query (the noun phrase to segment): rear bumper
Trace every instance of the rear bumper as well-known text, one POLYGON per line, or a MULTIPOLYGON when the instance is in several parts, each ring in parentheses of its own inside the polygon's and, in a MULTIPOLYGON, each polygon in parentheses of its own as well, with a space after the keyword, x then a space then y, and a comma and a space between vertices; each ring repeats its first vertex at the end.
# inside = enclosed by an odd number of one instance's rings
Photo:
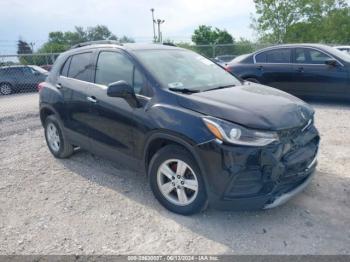
POLYGON ((293 197, 301 192, 311 181, 314 175, 317 163, 317 154, 319 142, 319 136, 317 130, 312 126, 309 130, 305 131, 302 136, 291 140, 287 140, 264 147, 249 147, 226 145, 219 143, 214 140, 196 147, 197 154, 200 160, 200 165, 204 174, 205 182, 210 205, 218 209, 231 210, 247 210, 266 209, 276 207, 283 204, 293 197))

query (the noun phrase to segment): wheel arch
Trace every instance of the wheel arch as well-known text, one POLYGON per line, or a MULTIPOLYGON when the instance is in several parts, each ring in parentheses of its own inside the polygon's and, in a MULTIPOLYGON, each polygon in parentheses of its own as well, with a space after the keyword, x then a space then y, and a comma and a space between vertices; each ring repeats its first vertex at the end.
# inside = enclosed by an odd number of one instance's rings
POLYGON ((60 123, 61 121, 61 120, 58 113, 54 108, 49 105, 43 105, 45 106, 41 106, 39 116, 40 114, 40 119, 43 126, 46 118, 50 115, 55 115, 60 123))
POLYGON ((150 135, 146 141, 144 148, 143 157, 143 161, 146 172, 148 175, 148 168, 151 160, 154 155, 158 150, 167 145, 172 144, 178 145, 184 148, 191 154, 198 165, 203 175, 204 172, 203 167, 199 157, 194 149, 195 143, 189 139, 185 137, 179 135, 166 132, 157 132, 150 135))

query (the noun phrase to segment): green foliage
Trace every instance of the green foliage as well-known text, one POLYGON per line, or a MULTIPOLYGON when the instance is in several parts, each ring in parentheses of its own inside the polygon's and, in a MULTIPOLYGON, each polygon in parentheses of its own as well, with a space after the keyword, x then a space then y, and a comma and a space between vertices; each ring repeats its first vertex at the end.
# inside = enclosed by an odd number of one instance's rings
POLYGON ((135 43, 135 40, 133 38, 125 36, 124 36, 120 38, 119 37, 119 42, 122 43, 135 43))
MULTIPOLYGON (((225 30, 221 30, 217 28, 213 29, 211 26, 201 25, 194 31, 192 37, 192 41, 197 45, 196 51, 208 57, 213 57, 216 53, 211 46, 221 44, 234 44, 234 38, 225 30), (206 46, 199 46, 201 45, 208 45, 206 46)), ((222 54, 231 54, 234 50, 233 46, 228 46, 220 48, 219 53, 222 54)))
POLYGON ((347 29, 349 25, 349 13, 347 1, 343 0, 295 0, 291 1, 287 0, 254 0, 257 17, 253 19, 252 27, 259 33, 260 41, 272 43, 295 42, 324 42, 331 43, 336 42, 343 43, 347 42, 349 33, 347 29))
MULTIPOLYGON (((85 29, 82 27, 76 26, 74 32, 70 31, 64 32, 60 31, 50 32, 48 40, 38 51, 40 53, 56 53, 65 51, 73 45, 83 42, 89 41, 106 40, 118 40, 118 38, 113 34, 111 32, 106 26, 102 25, 98 25, 94 27, 88 27, 85 29)), ((124 42, 133 42, 134 40, 125 36, 119 39, 124 42)))
MULTIPOLYGON (((32 48, 31 47, 27 42, 20 39, 19 39, 17 43, 17 54, 32 54, 33 52, 32 48)), ((25 65, 30 64, 32 64, 32 57, 28 56, 20 56, 19 59, 20 63, 25 65)))

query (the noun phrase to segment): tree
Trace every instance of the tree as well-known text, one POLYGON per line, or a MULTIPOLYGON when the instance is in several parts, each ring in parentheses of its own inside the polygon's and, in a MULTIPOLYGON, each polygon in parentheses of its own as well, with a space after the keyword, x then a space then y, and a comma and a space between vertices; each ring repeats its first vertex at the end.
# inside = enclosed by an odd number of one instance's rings
POLYGON ((350 41, 350 8, 342 8, 341 9, 333 10, 329 12, 326 16, 322 16, 315 18, 311 19, 308 21, 295 23, 295 24, 289 27, 286 33, 285 40, 287 42, 320 42, 338 44, 348 44, 350 41))
POLYGON ((135 43, 135 40, 132 38, 125 36, 124 36, 120 38, 119 41, 121 43, 135 43))
POLYGON ((32 54, 33 52, 32 48, 30 46, 27 42, 20 39, 19 38, 17 45, 17 54, 32 54))
MULTIPOLYGON (((17 43, 17 54, 22 55, 28 54, 32 54, 33 52, 33 51, 29 44, 25 41, 21 39, 19 39, 17 43)), ((30 56, 19 56, 19 60, 21 64, 32 64, 32 57, 30 56)))
POLYGON ((192 36, 192 40, 197 46, 197 52, 201 53, 206 56, 211 57, 218 54, 228 54, 233 52, 234 50, 233 46, 226 46, 220 47, 219 51, 213 46, 220 44, 234 44, 234 38, 225 30, 221 30, 217 28, 213 29, 211 26, 201 25, 194 31, 192 36), (201 45, 209 45, 207 46, 199 46, 201 45))
POLYGON ((304 38, 304 34, 303 30, 307 27, 309 35, 310 39, 323 39, 316 35, 329 28, 325 28, 326 23, 320 23, 327 20, 327 22, 332 24, 332 22, 324 18, 328 17, 332 20, 337 18, 331 15, 338 11, 347 9, 348 7, 346 0, 295 0, 291 1, 287 0, 254 0, 257 17, 253 18, 253 22, 252 26, 259 34, 261 42, 280 43, 289 41, 296 42, 304 38), (317 28, 312 29, 315 25, 317 28))
MULTIPOLYGON (((106 40, 118 40, 117 36, 114 35, 106 26, 102 25, 98 25, 94 27, 88 27, 85 29, 82 27, 76 26, 74 32, 70 31, 64 32, 60 31, 50 32, 48 40, 37 52, 44 53, 49 53, 62 52, 68 49, 73 45, 83 42, 89 41, 106 40)), ((122 39, 124 40, 133 41, 131 38, 124 36, 122 39)))

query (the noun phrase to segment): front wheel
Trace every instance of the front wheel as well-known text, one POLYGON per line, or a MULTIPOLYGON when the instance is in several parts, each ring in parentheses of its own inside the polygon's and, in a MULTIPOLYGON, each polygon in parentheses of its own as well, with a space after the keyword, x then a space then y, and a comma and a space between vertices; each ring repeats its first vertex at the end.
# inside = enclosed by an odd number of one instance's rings
POLYGON ((154 156, 151 161, 149 169, 149 176, 151 188, 156 198, 164 207, 173 212, 184 215, 188 215, 200 212, 202 210, 206 207, 207 197, 204 182, 200 171, 196 162, 190 153, 185 149, 176 145, 168 145, 158 151, 154 156))

